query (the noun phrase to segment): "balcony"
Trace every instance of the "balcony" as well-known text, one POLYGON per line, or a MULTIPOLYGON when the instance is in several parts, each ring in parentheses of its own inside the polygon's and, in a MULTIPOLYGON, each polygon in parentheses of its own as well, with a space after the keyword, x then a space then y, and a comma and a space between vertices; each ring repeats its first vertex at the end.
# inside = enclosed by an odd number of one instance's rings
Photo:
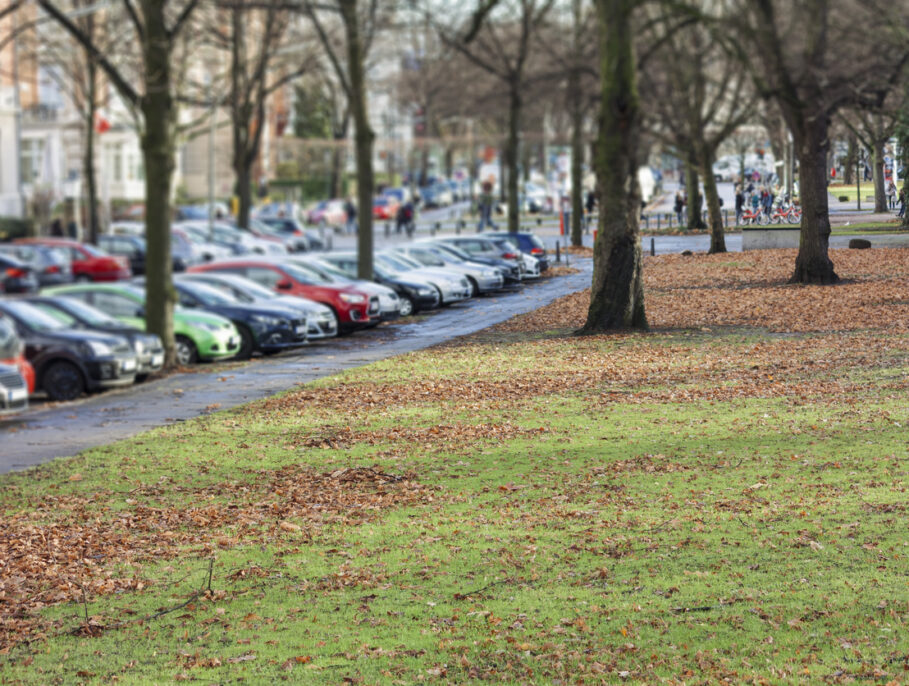
POLYGON ((61 111, 59 107, 41 104, 37 104, 22 108, 22 120, 24 124, 39 124, 56 122, 61 111))

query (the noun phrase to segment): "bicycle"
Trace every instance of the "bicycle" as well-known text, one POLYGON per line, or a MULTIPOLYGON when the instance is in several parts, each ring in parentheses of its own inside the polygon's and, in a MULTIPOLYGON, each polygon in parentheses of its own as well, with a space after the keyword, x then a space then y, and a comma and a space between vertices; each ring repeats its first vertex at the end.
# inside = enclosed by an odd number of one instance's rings
POLYGON ((746 208, 742 214, 742 220, 745 225, 751 224, 770 225, 770 216, 764 211, 762 207, 758 207, 756 208, 746 208))

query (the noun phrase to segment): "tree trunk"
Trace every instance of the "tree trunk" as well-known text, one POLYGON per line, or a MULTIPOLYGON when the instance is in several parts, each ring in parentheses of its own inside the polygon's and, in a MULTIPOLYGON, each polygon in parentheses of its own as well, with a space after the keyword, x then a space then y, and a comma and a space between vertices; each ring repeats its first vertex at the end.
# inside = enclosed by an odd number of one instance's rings
POLYGON ((710 243, 709 254, 722 253, 727 251, 725 243, 722 211, 715 178, 712 172, 714 160, 714 154, 712 150, 705 148, 701 151, 700 158, 701 173, 704 178, 704 187, 707 205, 710 235, 710 243))
POLYGON ((97 67, 92 59, 86 54, 87 77, 86 110, 86 127, 83 171, 85 180, 85 198, 87 214, 87 239, 89 243, 96 245, 98 241, 99 227, 97 197, 97 184, 94 161, 95 153, 95 118, 97 109, 96 105, 97 67))
POLYGON ((872 155, 875 213, 886 213, 889 209, 887 205, 887 201, 883 169, 884 159, 884 145, 887 140, 874 140, 872 147, 872 155))
POLYGON ((568 86, 568 95, 571 102, 571 122, 572 128, 571 151, 571 244, 580 248, 583 242, 582 232, 583 214, 583 157, 584 153, 583 136, 583 127, 584 117, 579 69, 574 67, 569 71, 568 86))
POLYGON ((597 171, 600 207, 597 238, 594 247, 594 268, 589 309, 586 323, 579 333, 588 334, 624 328, 647 328, 642 277, 642 259, 639 230, 640 198, 637 177, 639 146, 640 110, 636 81, 636 66, 633 51, 634 32, 631 27, 631 16, 638 0, 596 0, 601 70, 601 105, 598 141, 594 163, 597 171))
POLYGON ((855 183, 855 172, 857 163, 858 149, 857 140, 855 134, 848 135, 847 152, 844 163, 843 183, 846 185, 851 185, 855 183))
POLYGON ((355 127, 355 146, 358 205, 357 209, 358 229, 358 278, 369 281, 373 280, 373 207, 374 176, 372 163, 374 135, 369 123, 365 87, 364 52, 360 34, 357 0, 340 0, 340 7, 347 39, 347 49, 350 105, 355 127))
POLYGON ((506 143, 505 156, 507 171, 507 183, 508 231, 515 233, 519 231, 519 209, 518 190, 519 172, 518 168, 519 156, 519 137, 522 106, 521 83, 512 83, 510 96, 508 126, 508 138, 506 143))
MULTIPOLYGON (((907 207, 904 212, 901 224, 901 229, 909 229, 909 130, 903 129, 899 136, 898 150, 902 160, 894 159, 894 183, 898 185, 897 170, 901 167, 905 170, 903 178, 902 189, 907 202, 907 207)), ((897 204, 899 201, 899 197, 897 197, 897 204)))
POLYGON ((803 126, 794 132, 796 149, 799 162, 800 201, 802 210, 799 250, 791 283, 829 284, 839 281, 828 254, 829 238, 831 231, 828 208, 827 169, 827 152, 829 145, 829 117, 819 114, 813 117, 805 115, 803 126))
POLYGON ((171 185, 175 164, 175 144, 176 104, 171 94, 170 44, 162 3, 146 0, 142 3, 147 37, 143 44, 143 58, 146 83, 146 94, 142 99, 141 105, 145 127, 141 139, 146 175, 146 230, 147 252, 146 275, 146 327, 149 332, 159 335, 164 343, 167 367, 175 365, 173 314, 176 297, 172 280, 171 237, 170 233, 171 213, 171 185))
POLYGON ((702 199, 699 188, 700 184, 698 169, 697 164, 690 162, 686 162, 686 178, 687 202, 687 230, 707 228, 702 218, 702 199))
POLYGON ((237 226, 244 229, 249 229, 250 212, 252 205, 252 165, 245 165, 242 160, 234 166, 235 178, 235 194, 238 199, 238 207, 237 226))

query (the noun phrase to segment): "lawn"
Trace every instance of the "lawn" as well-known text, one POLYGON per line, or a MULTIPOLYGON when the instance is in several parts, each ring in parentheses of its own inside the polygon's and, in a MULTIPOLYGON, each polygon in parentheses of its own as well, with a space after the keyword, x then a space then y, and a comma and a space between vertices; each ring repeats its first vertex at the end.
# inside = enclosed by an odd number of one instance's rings
POLYGON ((909 249, 832 252, 842 283, 831 287, 786 286, 795 251, 646 258, 647 308, 653 331, 578 338, 570 334, 584 319, 585 293, 453 343, 353 370, 251 405, 162 429, 0 480, 0 683, 391 683, 848 683, 904 683, 909 665, 909 484, 907 444, 909 369, 909 249))
POLYGON ((835 200, 831 202, 834 207, 840 196, 848 196, 848 201, 855 202, 859 194, 859 189, 861 192, 861 199, 863 204, 868 203, 868 207, 873 207, 873 199, 875 194, 873 181, 863 181, 859 186, 855 184, 850 185, 838 184, 831 185, 827 188, 835 200))

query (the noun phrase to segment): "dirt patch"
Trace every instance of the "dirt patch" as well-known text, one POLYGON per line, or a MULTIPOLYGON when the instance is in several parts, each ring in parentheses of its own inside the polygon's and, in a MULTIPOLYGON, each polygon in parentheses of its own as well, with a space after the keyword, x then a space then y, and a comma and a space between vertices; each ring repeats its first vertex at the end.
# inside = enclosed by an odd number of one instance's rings
POLYGON ((368 468, 343 469, 321 474, 292 465, 282 469, 258 472, 250 482, 224 483, 198 489, 178 488, 166 483, 138 489, 125 495, 126 509, 111 512, 109 504, 125 494, 95 494, 90 497, 45 497, 20 514, 4 517, 0 529, 0 655, 16 643, 41 638, 45 627, 36 613, 46 606, 109 594, 143 590, 150 582, 141 578, 141 562, 191 555, 210 555, 218 549, 261 543, 283 537, 300 544, 312 539, 312 533, 326 523, 360 524, 387 509, 432 501, 431 491, 413 480, 410 475, 394 475, 368 468), (171 494, 178 489, 187 492, 184 506, 162 507, 144 504, 165 490, 171 494))

